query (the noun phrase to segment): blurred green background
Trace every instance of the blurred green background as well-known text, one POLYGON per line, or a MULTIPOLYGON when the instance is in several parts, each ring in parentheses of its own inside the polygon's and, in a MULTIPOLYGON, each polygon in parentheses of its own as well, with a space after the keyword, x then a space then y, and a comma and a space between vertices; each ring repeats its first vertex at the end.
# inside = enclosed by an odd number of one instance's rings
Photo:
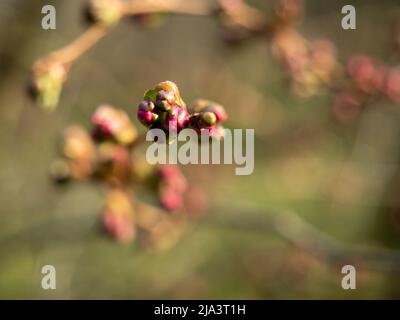
MULTIPOLYGON (((128 20, 121 24, 74 64, 64 89, 58 109, 52 114, 42 114, 26 97, 23 90, 32 64, 37 58, 65 45, 79 35, 85 28, 81 13, 84 0, 54 1, 1 0, 0 7, 0 298, 56 299, 151 298, 243 299, 400 298, 400 219, 398 214, 400 146, 400 113, 396 108, 382 104, 364 111, 359 119, 350 125, 341 125, 333 120, 330 106, 332 97, 329 93, 307 99, 297 98, 289 92, 281 66, 271 55, 268 42, 261 38, 238 46, 227 46, 221 40, 219 28, 214 18, 171 16, 161 28, 143 29, 128 20), (255 172, 249 176, 235 176, 232 166, 191 166, 183 168, 191 183, 204 189, 210 197, 210 208, 207 218, 191 225, 182 238, 173 248, 162 252, 148 252, 136 245, 120 246, 101 234, 98 219, 103 200, 102 194, 95 185, 76 183, 66 188, 55 187, 49 179, 48 167, 57 154, 57 142, 64 127, 72 123, 88 126, 91 114, 100 103, 110 103, 127 111, 135 121, 136 106, 146 88, 166 79, 177 82, 186 102, 201 97, 218 101, 226 107, 230 117, 227 126, 231 128, 255 128, 255 172), (288 241, 274 228, 254 227, 254 217, 272 219, 281 212, 299 216, 350 252, 337 259, 328 259, 323 251, 303 250, 301 241, 288 241), (47 31, 41 29, 41 7, 50 3, 57 8, 57 30, 47 31), (341 289, 341 265, 352 264, 357 268, 357 290, 341 289), (57 268, 57 290, 41 289, 41 267, 48 263, 57 268), (375 262, 351 255, 353 248, 375 252, 375 262), (232 223, 225 223, 231 213, 239 218, 232 223)), ((399 6, 397 1, 351 0, 357 11, 357 29, 345 31, 341 27, 341 7, 349 2, 308 0, 306 4, 306 16, 299 30, 308 38, 328 38, 336 44, 342 63, 352 53, 366 53, 386 60, 389 43, 389 18, 399 6)), ((268 10, 271 1, 248 1, 258 8, 268 10)))

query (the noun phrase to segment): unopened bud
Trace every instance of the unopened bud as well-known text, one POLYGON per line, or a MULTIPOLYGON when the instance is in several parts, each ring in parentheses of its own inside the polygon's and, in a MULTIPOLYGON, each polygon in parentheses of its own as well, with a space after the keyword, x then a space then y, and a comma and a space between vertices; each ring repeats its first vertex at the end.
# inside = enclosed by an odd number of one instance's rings
POLYGON ((212 112, 205 112, 201 114, 201 118, 204 123, 208 126, 212 126, 213 125, 217 122, 217 118, 215 114, 212 112))

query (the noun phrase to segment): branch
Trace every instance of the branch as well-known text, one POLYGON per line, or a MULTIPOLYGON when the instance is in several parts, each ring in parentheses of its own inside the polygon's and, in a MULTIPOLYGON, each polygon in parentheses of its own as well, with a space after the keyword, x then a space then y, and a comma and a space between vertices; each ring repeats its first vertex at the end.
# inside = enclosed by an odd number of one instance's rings
POLYGON ((77 59, 92 47, 102 38, 106 35, 108 30, 106 27, 98 26, 92 26, 83 33, 76 39, 68 45, 58 50, 51 53, 43 59, 48 59, 52 61, 56 61, 63 64, 69 64, 77 59))
POLYGON ((124 16, 155 13, 169 13, 182 14, 203 16, 207 16, 212 14, 212 10, 208 4, 204 1, 196 1, 196 2, 185 0, 150 0, 146 1, 140 0, 131 0, 131 1, 124 3, 122 11, 124 16))
POLYGON ((231 227, 245 229, 260 232, 271 232, 276 234, 284 240, 293 245, 325 259, 329 263, 334 265, 357 264, 362 268, 386 272, 400 272, 400 250, 367 247, 356 245, 349 245, 338 240, 326 234, 309 223, 293 212, 262 212, 258 209, 250 208, 244 208, 240 209, 234 208, 218 207, 213 210, 217 214, 206 217, 204 222, 215 224, 225 227, 231 227))

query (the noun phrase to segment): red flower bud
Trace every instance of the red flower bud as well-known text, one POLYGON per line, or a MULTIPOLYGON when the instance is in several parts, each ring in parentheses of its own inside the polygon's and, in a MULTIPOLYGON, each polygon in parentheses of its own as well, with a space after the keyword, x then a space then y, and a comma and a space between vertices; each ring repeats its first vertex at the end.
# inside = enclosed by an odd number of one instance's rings
POLYGON ((184 108, 178 105, 174 105, 171 109, 167 116, 166 116, 164 125, 164 129, 169 131, 171 129, 177 132, 178 132, 185 127, 189 120, 189 115, 188 111, 184 108))
POLYGON ((167 111, 171 110, 171 108, 175 103, 176 99, 175 95, 173 91, 166 90, 162 90, 158 92, 156 98, 156 104, 158 108, 162 111, 167 111))
POLYGON ((149 126, 154 123, 158 119, 158 115, 155 112, 155 106, 153 102, 149 100, 144 100, 139 104, 138 109, 137 116, 139 120, 143 125, 148 126, 149 126))

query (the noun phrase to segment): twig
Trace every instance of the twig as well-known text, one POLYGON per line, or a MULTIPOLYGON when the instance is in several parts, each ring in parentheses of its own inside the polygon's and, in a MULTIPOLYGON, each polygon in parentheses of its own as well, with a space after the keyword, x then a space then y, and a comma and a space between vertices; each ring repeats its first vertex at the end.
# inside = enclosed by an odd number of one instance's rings
POLYGON ((261 232, 271 232, 276 234, 286 241, 300 248, 325 259, 329 263, 334 264, 359 264, 360 268, 385 272, 400 272, 400 250, 367 247, 354 245, 349 245, 341 242, 326 234, 309 223, 293 212, 262 212, 258 209, 250 208, 234 208, 218 207, 213 210, 216 213, 206 218, 203 222, 217 224, 224 227, 232 227, 246 229, 261 232))
POLYGON ((108 30, 106 27, 98 26, 93 26, 88 29, 75 40, 68 45, 54 52, 49 55, 44 59, 49 59, 55 61, 56 59, 58 63, 69 64, 78 59, 78 58, 92 47, 102 38, 106 35, 108 30))
POLYGON ((210 6, 204 1, 196 1, 196 2, 185 0, 151 0, 147 1, 139 0, 133 0, 123 4, 123 7, 122 11, 124 16, 143 14, 156 13, 171 13, 193 15, 206 16, 211 14, 210 6))

